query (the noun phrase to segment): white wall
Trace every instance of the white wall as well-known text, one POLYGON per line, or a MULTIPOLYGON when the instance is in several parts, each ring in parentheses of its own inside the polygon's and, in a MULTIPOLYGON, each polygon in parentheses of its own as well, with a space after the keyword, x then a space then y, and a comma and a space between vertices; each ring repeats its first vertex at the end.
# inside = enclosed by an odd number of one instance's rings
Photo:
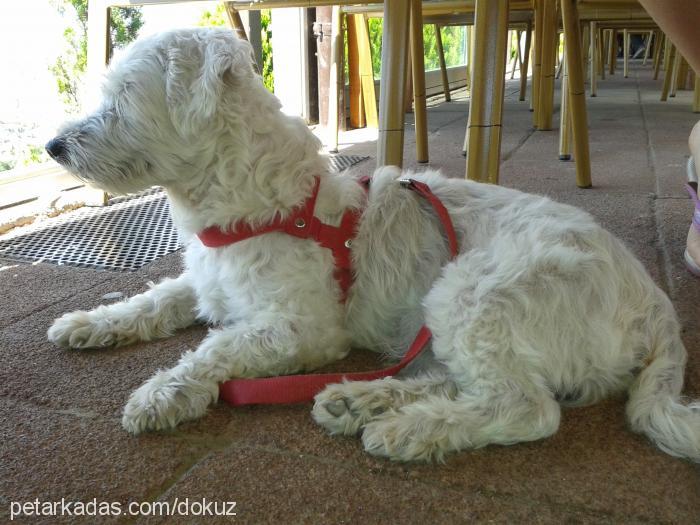
POLYGON ((307 42, 303 32, 306 25, 306 10, 301 8, 286 8, 271 10, 273 62, 274 76, 274 92, 283 104, 282 110, 287 114, 308 118, 309 110, 309 84, 307 72, 308 67, 307 58, 307 42))

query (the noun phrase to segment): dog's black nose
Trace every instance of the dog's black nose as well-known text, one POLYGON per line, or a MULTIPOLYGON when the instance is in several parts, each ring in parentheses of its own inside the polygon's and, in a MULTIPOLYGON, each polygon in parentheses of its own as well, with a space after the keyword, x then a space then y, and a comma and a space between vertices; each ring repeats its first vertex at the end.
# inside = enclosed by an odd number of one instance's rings
POLYGON ((65 141, 60 138, 54 138, 46 144, 45 148, 48 153, 53 159, 57 160, 62 157, 65 151, 65 141))

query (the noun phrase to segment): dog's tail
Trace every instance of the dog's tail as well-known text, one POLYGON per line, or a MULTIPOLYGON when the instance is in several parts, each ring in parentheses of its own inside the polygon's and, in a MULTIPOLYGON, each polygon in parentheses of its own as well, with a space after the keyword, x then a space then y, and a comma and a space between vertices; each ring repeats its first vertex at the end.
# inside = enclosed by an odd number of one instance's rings
POLYGON ((627 407, 627 415, 634 430, 646 435, 663 450, 672 455, 686 458, 700 463, 700 401, 685 404, 680 401, 680 394, 683 384, 683 374, 686 357, 686 353, 676 329, 665 332, 669 337, 660 337, 654 347, 647 365, 636 378, 629 391, 629 401, 627 407))

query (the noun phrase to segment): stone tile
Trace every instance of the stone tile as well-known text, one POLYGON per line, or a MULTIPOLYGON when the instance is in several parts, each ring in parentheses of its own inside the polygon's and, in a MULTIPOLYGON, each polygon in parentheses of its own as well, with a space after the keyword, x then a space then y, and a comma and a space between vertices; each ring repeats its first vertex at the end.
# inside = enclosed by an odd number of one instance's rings
MULTIPOLYGON (((89 502, 96 498, 98 502, 118 502, 125 506, 131 501, 147 501, 162 492, 208 452, 208 448, 202 444, 194 444, 176 436, 152 435, 134 438, 122 431, 112 419, 103 419, 92 413, 79 410, 58 411, 3 399, 0 402, 0 501, 0 519, 9 524, 10 501, 50 501, 89 502)), ((77 520, 66 516, 62 519, 47 517, 40 519, 36 517, 20 519, 17 523, 81 523, 112 522, 117 519, 86 518, 77 520)))
MULTIPOLYGON (((11 398, 29 400, 36 404, 60 408, 70 407, 93 411, 110 417, 118 415, 129 394, 159 368, 173 365, 184 351, 195 348, 207 332, 204 327, 194 327, 183 331, 170 339, 132 345, 124 348, 81 351, 59 349, 47 340, 46 333, 54 319, 67 312, 80 309, 89 310, 105 302, 101 297, 108 292, 119 291, 128 297, 146 290, 147 276, 154 277, 160 272, 152 270, 136 274, 127 274, 99 284, 93 284, 89 290, 81 292, 58 303, 43 307, 28 317, 4 328, 0 336, 0 355, 4 363, 0 373, 0 393, 11 398)), ((47 286, 62 286, 50 282, 47 286)))
POLYGON ((0 286, 2 290, 2 308, 0 308, 0 327, 4 327, 16 321, 31 315, 36 311, 51 304, 57 304, 81 291, 87 290, 96 285, 110 281, 116 277, 114 273, 46 264, 28 264, 5 259, 0 262, 0 286))
MULTIPOLYGON (((370 469, 352 464, 339 463, 326 458, 278 452, 263 448, 235 446, 227 450, 213 455, 193 469, 185 477, 162 496, 161 501, 205 498, 215 501, 237 501, 235 522, 260 524, 265 523, 457 523, 480 522, 507 523, 554 523, 567 521, 581 523, 611 523, 610 515, 574 506, 550 504, 531 497, 514 498, 487 491, 464 491, 457 487, 447 487, 419 477, 389 473, 384 468, 370 469)), ((149 520, 154 523, 190 523, 189 518, 169 518, 149 520)), ((212 523, 225 523, 225 519, 210 519, 212 523)))

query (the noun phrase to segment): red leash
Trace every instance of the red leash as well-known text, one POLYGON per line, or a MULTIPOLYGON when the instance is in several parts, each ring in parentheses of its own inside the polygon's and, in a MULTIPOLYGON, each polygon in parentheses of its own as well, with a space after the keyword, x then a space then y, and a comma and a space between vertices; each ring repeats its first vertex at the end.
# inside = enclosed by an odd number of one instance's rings
MULTIPOLYGON (((375 380, 394 375, 415 359, 430 341, 432 334, 426 326, 422 326, 408 351, 399 363, 386 369, 368 372, 316 374, 308 374, 246 379, 235 379, 224 382, 220 386, 219 398, 234 406, 257 404, 290 404, 310 401, 328 385, 345 381, 375 380)), ((313 230, 331 232, 326 235, 334 235, 333 228, 320 222, 313 214, 318 187, 318 181, 313 194, 293 216, 285 221, 276 221, 271 225, 256 231, 249 229, 237 234, 222 233, 218 228, 210 228, 198 236, 205 245, 215 247, 221 246, 271 231, 284 231, 295 236, 296 230, 288 231, 288 223, 294 225, 295 219, 302 215, 305 222, 311 224, 314 220, 322 226, 313 230)), ((452 258, 458 255, 458 245, 456 233, 448 212, 438 197, 433 194, 428 185, 412 179, 400 179, 401 185, 416 192, 429 202, 438 216, 445 230, 452 258)), ((340 243, 349 248, 349 244, 346 239, 324 242, 313 235, 307 235, 326 247, 332 249, 340 243)), ((354 216, 351 225, 353 234, 359 214, 352 212, 354 216)), ((338 277, 344 293, 349 282, 338 277)), ((343 235, 347 234, 348 228, 335 228, 343 235)), ((336 264, 339 259, 334 249, 336 264)), ((346 269, 341 266, 338 270, 342 271, 346 269)), ((350 212, 346 212, 343 222, 350 212)), ((347 258, 349 262, 349 249, 347 258)))

